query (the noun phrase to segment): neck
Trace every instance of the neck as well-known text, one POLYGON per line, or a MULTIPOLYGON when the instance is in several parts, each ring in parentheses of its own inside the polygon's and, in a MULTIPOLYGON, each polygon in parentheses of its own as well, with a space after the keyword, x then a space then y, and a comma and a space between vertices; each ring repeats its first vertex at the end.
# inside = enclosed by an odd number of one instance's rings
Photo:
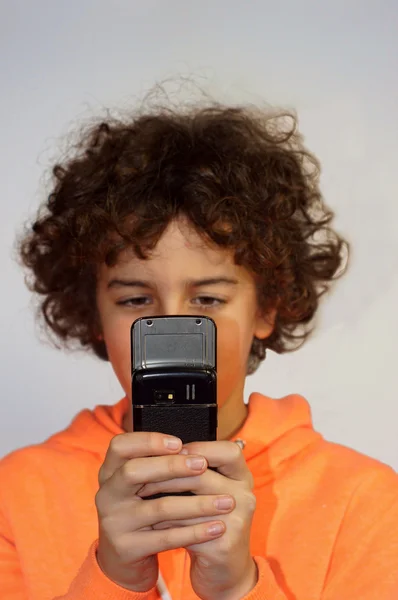
POLYGON ((219 424, 218 429, 217 438, 220 440, 227 440, 234 436, 242 426, 247 417, 248 412, 248 408, 246 404, 245 405, 242 397, 239 402, 234 402, 232 397, 225 402, 226 403, 219 408, 218 419, 219 424))

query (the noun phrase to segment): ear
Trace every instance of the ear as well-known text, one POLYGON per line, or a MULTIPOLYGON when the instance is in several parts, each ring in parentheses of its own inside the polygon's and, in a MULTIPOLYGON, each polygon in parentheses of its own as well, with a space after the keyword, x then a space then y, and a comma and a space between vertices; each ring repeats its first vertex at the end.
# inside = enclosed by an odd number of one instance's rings
POLYGON ((272 333, 274 329, 277 312, 276 308, 269 311, 266 315, 262 315, 258 314, 256 318, 254 332, 254 336, 258 339, 265 339, 269 337, 272 333))

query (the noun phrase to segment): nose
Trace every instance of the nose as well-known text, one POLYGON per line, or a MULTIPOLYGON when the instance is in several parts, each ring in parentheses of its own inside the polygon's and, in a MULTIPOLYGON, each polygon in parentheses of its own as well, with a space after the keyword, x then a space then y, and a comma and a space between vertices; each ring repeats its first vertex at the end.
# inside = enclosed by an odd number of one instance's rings
POLYGON ((159 310, 161 314, 165 316, 180 315, 186 314, 187 310, 183 299, 176 296, 172 297, 167 297, 160 300, 159 305, 159 310))

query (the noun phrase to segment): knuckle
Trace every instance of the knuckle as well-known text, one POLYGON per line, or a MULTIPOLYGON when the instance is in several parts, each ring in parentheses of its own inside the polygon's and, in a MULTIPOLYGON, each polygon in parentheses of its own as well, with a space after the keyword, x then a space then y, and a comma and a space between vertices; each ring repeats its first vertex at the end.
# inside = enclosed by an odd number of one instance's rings
POLYGON ((255 495, 251 492, 245 492, 244 497, 245 504, 250 514, 253 514, 255 511, 257 503, 257 499, 255 495))
POLYGON ((106 539, 106 546, 110 548, 113 556, 122 567, 140 558, 141 550, 134 542, 134 536, 129 532, 117 532, 109 519, 101 523, 100 534, 100 544, 102 539, 106 539))
POLYGON ((220 561, 224 561, 225 557, 229 557, 233 553, 234 549, 234 545, 232 539, 227 534, 219 539, 218 549, 220 560, 220 561))
POLYGON ((201 444, 197 442, 190 442, 187 444, 185 444, 185 447, 190 455, 200 454, 201 449, 203 452, 203 446, 201 446, 201 444))
POLYGON ((193 527, 193 533, 194 543, 199 543, 208 538, 207 529, 207 524, 203 524, 205 525, 197 525, 193 527))
POLYGON ((137 483, 138 479, 138 476, 137 469, 133 460, 131 460, 124 463, 121 468, 121 472, 123 480, 128 484, 132 484, 137 483))
POLYGON ((102 490, 98 490, 98 491, 95 496, 95 503, 96 509, 99 515, 102 515, 104 511, 103 512, 104 507, 102 490))
POLYGON ((170 518, 170 515, 169 502, 167 497, 156 499, 153 508, 154 517, 159 518, 162 522, 170 518))
POLYGON ((198 565, 203 569, 207 569, 210 567, 211 567, 213 561, 209 559, 206 555, 201 555, 199 554, 196 558, 195 560, 198 565))
POLYGON ((179 461, 176 462, 176 458, 174 455, 170 455, 166 457, 166 468, 169 475, 173 477, 178 473, 178 463, 179 461))
POLYGON ((254 488, 254 478, 252 473, 246 465, 246 467, 241 480, 239 481, 239 485, 242 490, 246 493, 252 493, 254 488))
POLYGON ((112 540, 112 544, 113 546, 114 530, 113 532, 112 519, 108 516, 104 516, 100 521, 100 537, 105 539, 109 541, 110 540, 112 540))
POLYGON ((154 455, 158 454, 160 449, 163 450, 164 448, 162 440, 164 435, 157 432, 145 432, 143 440, 143 443, 146 447, 149 453, 153 453, 154 455))
POLYGON ((242 451, 239 445, 234 442, 228 441, 229 447, 229 452, 231 457, 234 461, 239 459, 242 455, 242 451))
POLYGON ((110 501, 109 496, 103 488, 97 491, 95 498, 95 504, 98 515, 100 519, 104 519, 108 516, 110 507, 113 505, 110 501))
POLYGON ((119 456, 121 453, 122 448, 124 444, 124 438, 125 434, 118 434, 112 438, 109 445, 109 449, 110 453, 119 456))
POLYGON ((171 538, 169 529, 162 529, 157 531, 159 531, 159 537, 158 539, 159 547, 162 548, 166 549, 170 547, 171 538))
POLYGON ((100 486, 104 483, 106 479, 105 474, 105 469, 103 464, 102 464, 98 472, 98 482, 100 486))
POLYGON ((113 550, 116 556, 121 563, 123 563, 133 558, 132 546, 127 536, 117 536, 113 541, 113 550))
POLYGON ((198 507, 198 513, 202 516, 215 512, 215 507, 211 500, 209 502, 209 499, 204 496, 199 496, 197 497, 198 507))
POLYGON ((236 533, 240 533, 244 531, 247 525, 247 517, 243 516, 242 514, 236 513, 237 514, 232 513, 230 516, 231 530, 232 530, 236 533))
POLYGON ((158 446, 158 436, 160 435, 154 432, 142 432, 143 438, 143 445, 145 445, 148 449, 153 450, 158 446))

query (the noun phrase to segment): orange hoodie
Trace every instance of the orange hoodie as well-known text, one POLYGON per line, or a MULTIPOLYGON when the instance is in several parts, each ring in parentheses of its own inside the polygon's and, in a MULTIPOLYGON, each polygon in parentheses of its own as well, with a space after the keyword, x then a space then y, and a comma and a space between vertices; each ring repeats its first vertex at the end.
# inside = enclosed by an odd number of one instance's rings
MULTIPOLYGON (((276 400, 257 394, 251 394, 247 420, 235 437, 246 440, 244 452, 249 467, 254 475, 257 506, 253 524, 251 546, 259 571, 259 582, 244 600, 398 600, 398 476, 389 467, 344 447, 325 441, 312 427, 310 409, 304 398, 295 394, 276 400)), ((144 594, 131 592, 111 582, 100 570, 96 561, 97 520, 94 499, 98 488, 97 475, 111 438, 122 431, 121 422, 128 402, 124 399, 114 406, 101 406, 80 412, 67 429, 51 437, 44 443, 15 451, 0 461, 0 597, 9 600, 155 600, 161 598, 156 588, 144 594)), ((188 553, 180 549, 159 554, 160 567, 173 600, 189 600, 197 598, 190 585, 188 553)))

